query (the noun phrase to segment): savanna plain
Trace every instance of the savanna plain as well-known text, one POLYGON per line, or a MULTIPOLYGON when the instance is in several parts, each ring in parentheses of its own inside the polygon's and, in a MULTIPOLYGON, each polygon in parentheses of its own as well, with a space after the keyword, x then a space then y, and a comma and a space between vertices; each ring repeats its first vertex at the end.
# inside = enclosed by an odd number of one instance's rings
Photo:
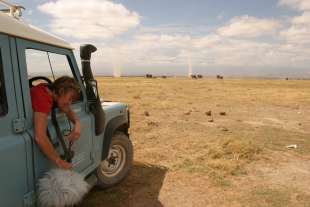
POLYGON ((102 190, 94 188, 79 206, 110 207, 214 207, 224 206, 235 207, 244 206, 263 207, 267 206, 278 207, 292 206, 297 207, 310 207, 310 81, 304 80, 266 80, 244 79, 203 79, 193 80, 185 78, 117 78, 97 77, 101 96, 106 100, 123 102, 128 104, 131 112, 131 121, 130 136, 134 146, 134 164, 129 176, 120 184, 110 189, 102 190))

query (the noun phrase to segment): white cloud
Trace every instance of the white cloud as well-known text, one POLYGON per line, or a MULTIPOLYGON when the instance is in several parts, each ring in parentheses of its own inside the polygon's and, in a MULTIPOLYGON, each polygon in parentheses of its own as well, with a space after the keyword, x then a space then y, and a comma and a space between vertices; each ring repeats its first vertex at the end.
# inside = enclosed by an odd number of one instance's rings
POLYGON ((255 17, 247 16, 242 16, 240 17, 236 17, 230 20, 229 24, 225 26, 220 28, 217 30, 218 34, 223 35, 221 36, 231 37, 250 38, 274 34, 279 27, 280 27, 280 23, 276 20, 264 19, 260 19, 255 17))
MULTIPOLYGON (((99 68, 118 68, 125 70, 129 68, 149 68, 164 71, 168 68, 187 68, 190 61, 194 73, 196 68, 205 68, 206 70, 219 67, 226 68, 244 68, 249 71, 254 68, 267 68, 280 70, 280 68, 305 69, 310 65, 310 47, 303 44, 308 42, 310 23, 310 14, 304 13, 303 15, 294 17, 286 24, 281 25, 279 21, 275 20, 261 19, 245 16, 229 20, 225 31, 224 27, 216 29, 212 32, 207 32, 203 35, 192 35, 183 31, 179 28, 173 28, 162 31, 158 28, 149 28, 146 30, 142 28, 129 40, 110 42, 100 46, 98 52, 94 58, 94 62, 98 62, 106 67, 99 66, 99 68), (273 35, 271 39, 268 35, 276 33, 281 35, 273 35), (251 37, 261 37, 259 39, 251 37)), ((175 74, 180 74, 177 70, 175 74)))
POLYGON ((299 10, 303 11, 310 10, 310 1, 308 0, 280 0, 279 3, 279 5, 286 6, 290 8, 299 10))
POLYGON ((210 48, 215 47, 220 44, 221 44, 223 38, 218 35, 213 34, 211 35, 205 36, 198 38, 194 39, 192 43, 194 48, 199 49, 206 48, 210 48))
POLYGON ((130 42, 116 44, 109 46, 100 46, 98 55, 93 62, 102 61, 101 64, 112 65, 116 64, 110 61, 121 62, 123 67, 138 66, 150 66, 154 68, 167 67, 187 67, 189 57, 194 68, 197 67, 245 67, 249 68, 256 67, 305 67, 310 60, 307 56, 309 50, 301 50, 302 46, 295 48, 295 45, 290 45, 283 43, 270 43, 258 42, 254 40, 236 39, 222 37, 215 34, 209 35, 202 37, 192 37, 184 35, 175 36, 167 35, 157 35, 153 34, 147 35, 143 34, 136 37, 130 42), (104 60, 98 60, 104 55, 104 60))
POLYGON ((135 36, 132 40, 128 42, 124 42, 103 46, 99 48, 97 56, 104 56, 105 57, 103 61, 108 65, 113 64, 109 61, 113 60, 117 61, 121 60, 125 65, 151 65, 155 67, 159 65, 179 65, 181 61, 177 58, 181 50, 190 48, 192 44, 191 37, 186 35, 168 35, 144 34, 140 34, 135 36))
POLYGON ((143 46, 150 46, 154 48, 159 48, 157 47, 164 48, 178 48, 183 47, 190 46, 191 42, 191 37, 188 35, 174 35, 164 34, 160 35, 152 34, 144 34, 140 35, 137 35, 135 38, 137 42, 139 42, 143 43, 143 46))
POLYGON ((293 17, 291 23, 294 25, 298 25, 309 26, 310 24, 310 12, 304 12, 301 16, 297 16, 293 17))
MULTIPOLYGON (((58 7, 59 2, 66 6, 68 1, 73 6, 72 0, 59 0, 54 3, 43 4, 52 6, 46 6, 45 12, 53 16, 52 29, 63 35, 69 35, 81 39, 88 38, 97 43, 98 50, 93 57, 94 69, 100 69, 105 71, 113 68, 117 71, 124 71, 130 74, 129 69, 140 68, 142 75, 148 69, 153 72, 158 71, 162 74, 174 68, 174 74, 181 74, 175 68, 187 68, 190 61, 194 74, 196 68, 205 68, 206 72, 210 69, 219 67, 226 68, 244 68, 249 71, 254 68, 267 68, 280 70, 281 68, 304 69, 310 65, 310 39, 310 12, 304 12, 300 15, 293 17, 282 25, 279 19, 264 19, 248 16, 234 17, 225 26, 218 28, 211 28, 202 24, 197 28, 186 26, 166 25, 155 27, 140 27, 124 39, 115 36, 140 24, 140 18, 137 13, 129 11, 121 5, 104 0, 100 2, 108 12, 103 15, 96 15, 92 12, 79 12, 77 20, 72 8, 63 7, 59 13, 50 9, 58 7), (96 19, 101 19, 106 27, 98 27, 96 19), (115 37, 114 39, 96 41, 96 38, 115 37), (66 25, 70 26, 59 31, 57 25, 66 25), (122 25, 123 30, 116 30, 114 25, 122 25), (127 16, 132 19, 133 24, 128 24, 127 16), (86 27, 82 27, 87 21, 92 23, 86 27)), ((90 1, 99 3, 98 0, 90 1)))
POLYGON ((95 0, 79 1, 78 3, 74 0, 58 0, 42 4, 37 8, 41 11, 52 16, 53 18, 50 25, 52 31, 58 34, 79 39, 94 39, 110 38, 123 33, 139 25, 141 17, 136 12, 130 11, 121 4, 117 4, 111 1, 105 0, 95 0))
POLYGON ((257 68, 265 68, 271 72, 276 69, 280 74, 282 68, 289 68, 293 71, 296 69, 306 69, 310 63, 310 48, 301 44, 291 43, 287 41, 268 42, 259 41, 255 39, 239 39, 221 36, 214 34, 198 37, 186 35, 173 35, 163 34, 159 35, 153 34, 141 34, 128 41, 119 41, 103 45, 98 45, 98 51, 94 56, 93 60, 94 68, 101 69, 102 72, 113 69, 122 71, 130 75, 134 71, 140 71, 138 74, 143 74, 147 71, 156 74, 186 74, 189 60, 195 73, 198 68, 203 68, 207 74, 215 68, 236 68, 238 74, 242 75, 241 68, 245 75, 250 73, 254 74, 258 71, 257 68))
POLYGON ((309 48, 304 44, 310 44, 310 38, 309 40, 310 32, 310 0, 279 0, 279 5, 286 6, 290 8, 298 10, 302 12, 303 13, 298 16, 291 17, 289 27, 285 29, 280 32, 281 37, 290 45, 294 45, 296 47, 299 45, 303 45, 304 49, 305 49, 309 48))
POLYGON ((281 35, 288 43, 293 44, 310 44, 310 38, 309 40, 310 34, 310 12, 305 12, 300 16, 296 16, 291 19, 291 23, 290 27, 280 33, 281 35))

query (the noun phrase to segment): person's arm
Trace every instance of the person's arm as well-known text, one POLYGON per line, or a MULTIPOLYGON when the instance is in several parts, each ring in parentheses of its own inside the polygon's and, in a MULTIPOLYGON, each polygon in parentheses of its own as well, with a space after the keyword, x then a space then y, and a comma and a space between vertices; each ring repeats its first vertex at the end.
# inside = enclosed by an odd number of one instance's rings
POLYGON ((44 113, 39 112, 35 112, 34 115, 35 138, 35 140, 42 152, 52 161, 60 168, 67 169, 71 169, 72 165, 69 163, 61 159, 59 155, 55 150, 46 133, 47 129, 48 119, 48 115, 44 113))
POLYGON ((72 131, 68 136, 68 139, 71 141, 75 141, 80 137, 81 131, 80 121, 78 117, 75 113, 71 108, 72 107, 68 107, 60 109, 63 113, 64 112, 69 119, 70 121, 74 123, 74 127, 72 131))

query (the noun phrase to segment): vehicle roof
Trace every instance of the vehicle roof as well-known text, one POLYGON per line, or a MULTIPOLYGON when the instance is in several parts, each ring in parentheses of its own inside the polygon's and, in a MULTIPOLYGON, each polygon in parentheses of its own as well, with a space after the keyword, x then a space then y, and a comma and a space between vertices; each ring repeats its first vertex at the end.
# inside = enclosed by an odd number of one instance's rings
POLYGON ((9 35, 35 41, 60 47, 69 49, 73 49, 73 48, 69 43, 62 39, 56 36, 42 30, 32 25, 26 23, 13 17, 8 14, 1 12, 0 13, 0 33, 4 33, 9 35))

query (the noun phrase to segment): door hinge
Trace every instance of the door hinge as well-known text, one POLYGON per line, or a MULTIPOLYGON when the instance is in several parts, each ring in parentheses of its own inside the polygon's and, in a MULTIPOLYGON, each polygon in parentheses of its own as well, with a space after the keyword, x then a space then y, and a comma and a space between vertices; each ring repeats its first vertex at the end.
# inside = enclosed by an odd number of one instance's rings
POLYGON ((24 207, 33 207, 35 203, 35 195, 34 191, 32 191, 24 195, 24 207))
POLYGON ((23 118, 17 118, 19 119, 14 119, 13 122, 13 128, 15 133, 20 133, 24 132, 25 128, 25 119, 23 118))

